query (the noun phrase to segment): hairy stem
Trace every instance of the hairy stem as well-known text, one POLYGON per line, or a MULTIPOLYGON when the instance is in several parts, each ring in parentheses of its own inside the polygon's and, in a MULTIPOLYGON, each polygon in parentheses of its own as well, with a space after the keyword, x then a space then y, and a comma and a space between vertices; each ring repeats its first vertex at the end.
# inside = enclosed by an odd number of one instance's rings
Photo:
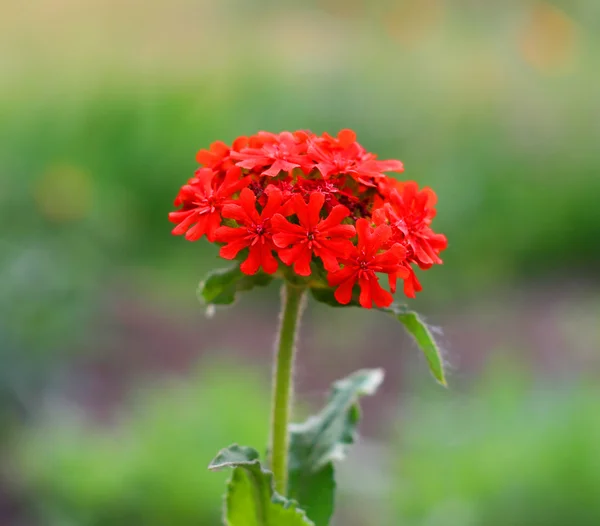
POLYGON ((287 489, 287 468, 289 442, 288 429, 293 392, 293 366, 298 325, 302 312, 305 289, 286 283, 282 289, 282 310, 278 338, 276 359, 274 368, 272 398, 271 433, 271 466, 274 476, 275 490, 285 496, 287 489))

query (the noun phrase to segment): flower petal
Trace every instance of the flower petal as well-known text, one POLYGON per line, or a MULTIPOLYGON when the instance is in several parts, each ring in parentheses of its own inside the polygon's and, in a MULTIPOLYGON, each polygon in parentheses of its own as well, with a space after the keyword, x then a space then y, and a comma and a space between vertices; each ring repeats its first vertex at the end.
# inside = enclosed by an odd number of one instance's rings
POLYGON ((217 211, 208 214, 208 220, 206 226, 206 236, 209 242, 215 242, 215 236, 216 230, 220 227, 222 219, 221 214, 217 211))
POLYGON ((370 287, 371 285, 371 296, 374 302, 378 307, 382 308, 387 307, 392 304, 393 300, 393 296, 387 291, 380 286, 378 279, 374 279, 376 280, 371 280, 370 287))
POLYGON ((356 282, 356 269, 350 265, 346 265, 345 267, 340 270, 334 272, 330 272, 327 276, 327 281, 330 286, 335 286, 339 285, 343 282, 351 278, 356 282))
POLYGON ((271 218, 274 214, 278 212, 281 206, 282 198, 282 194, 280 190, 275 188, 269 193, 267 203, 260 216, 261 219, 271 218))
POLYGON ((331 238, 339 238, 350 239, 356 235, 356 231, 353 225, 348 224, 344 224, 331 227, 324 232, 324 235, 331 238))
POLYGON ((281 214, 278 213, 273 215, 271 222, 274 231, 276 231, 296 236, 306 236, 306 229, 299 225, 294 224, 290 222, 281 214))
MULTIPOLYGON (((339 226, 340 222, 351 214, 349 210, 346 206, 340 205, 336 205, 331 211, 327 217, 318 223, 318 227, 320 231, 324 231, 339 226)), ((354 228, 350 225, 343 225, 349 227, 354 231, 354 228)), ((332 235, 337 235, 335 234, 329 234, 332 235)))
POLYGON ((301 244, 297 244, 290 248, 286 248, 279 250, 278 254, 280 258, 284 263, 288 265, 292 265, 305 249, 305 246, 301 244))
POLYGON ((208 220, 208 215, 204 214, 197 216, 197 223, 188 230, 185 235, 185 238, 190 241, 194 241, 198 240, 205 234, 207 226, 208 220))
POLYGON ((353 288, 356 282, 355 277, 343 281, 335 291, 334 296, 340 304, 346 305, 351 301, 353 292, 353 288))
POLYGON ((311 272, 310 264, 312 259, 312 252, 308 247, 300 245, 303 248, 295 260, 294 266, 294 270, 298 275, 303 276, 310 276, 311 272))
POLYGON ((303 226, 307 226, 311 231, 319 224, 320 218, 320 213, 322 208, 325 201, 325 197, 322 193, 317 191, 318 192, 313 192, 310 196, 308 207, 308 224, 303 226))
MULTIPOLYGON (((272 236, 273 242, 277 248, 284 249, 291 245, 298 244, 301 239, 302 239, 301 235, 286 233, 288 232, 280 232, 272 236)), ((306 237, 304 234, 303 238, 305 239, 306 237)))
POLYGON ((262 258, 261 251, 261 244, 257 244, 250 247, 249 253, 247 259, 239 266, 242 272, 248 275, 252 275, 256 273, 260 267, 262 258))
POLYGON ((227 243, 233 241, 241 240, 246 238, 248 234, 247 229, 241 227, 235 228, 227 226, 221 226, 216 230, 215 234, 215 238, 217 242, 222 242, 227 243))
POLYGON ((272 253, 271 247, 269 247, 265 244, 260 244, 261 260, 261 264, 264 272, 268 274, 272 274, 276 272, 278 267, 278 263, 276 259, 272 253))
POLYGON ((359 302, 362 307, 368 309, 372 308, 372 298, 371 279, 365 277, 361 277, 358 281, 360 289, 359 302))
POLYGON ((225 245, 220 249, 219 253, 220 257, 230 260, 235 258, 240 251, 247 247, 247 243, 242 240, 233 241, 225 245))

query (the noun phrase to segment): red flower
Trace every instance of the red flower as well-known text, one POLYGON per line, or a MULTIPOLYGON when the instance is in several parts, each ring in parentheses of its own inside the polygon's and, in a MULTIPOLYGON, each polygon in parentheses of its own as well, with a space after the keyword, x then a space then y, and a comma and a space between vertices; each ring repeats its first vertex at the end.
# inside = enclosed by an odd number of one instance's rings
POLYGON ((269 192, 267 202, 260 215, 256 208, 256 197, 250 189, 244 188, 240 194, 239 200, 235 203, 231 203, 224 206, 222 212, 223 217, 234 219, 240 226, 235 228, 226 226, 219 227, 216 232, 216 238, 218 242, 226 243, 220 250, 220 256, 226 259, 234 259, 241 250, 248 247, 249 251, 247 259, 240 266, 243 273, 251 275, 256 273, 261 266, 267 274, 272 274, 278 269, 278 263, 272 252, 276 249, 272 239, 272 226, 271 219, 275 213, 280 212, 282 196, 278 189, 274 189, 269 192))
POLYGON ((429 226, 436 213, 434 208, 437 198, 434 192, 429 188, 425 188, 419 191, 416 183, 411 181, 390 190, 387 201, 382 208, 374 212, 373 219, 376 224, 389 224, 393 231, 392 242, 400 242, 409 252, 409 258, 415 261, 421 268, 426 269, 435 264, 441 264, 442 261, 438 254, 447 247, 447 240, 444 235, 435 233, 429 226))
MULTIPOLYGON (((236 165, 242 168, 250 170, 260 170, 262 174, 271 177, 276 177, 281 171, 290 173, 297 167, 308 173, 312 167, 312 162, 305 156, 307 147, 305 140, 302 140, 303 136, 297 133, 296 136, 289 132, 284 132, 278 135, 269 134, 260 138, 261 145, 257 147, 247 147, 238 152, 231 152, 232 158, 238 161, 236 165)), ((252 138, 250 144, 252 145, 252 138)))
POLYGON ((292 199, 291 204, 300 224, 292 224, 280 214, 274 215, 272 221, 273 228, 276 232, 273 236, 273 242, 280 249, 278 253, 281 260, 288 265, 293 264, 294 271, 299 275, 306 276, 311 274, 310 264, 313 254, 322 260, 326 270, 334 271, 339 269, 338 259, 347 256, 353 247, 349 239, 355 236, 355 229, 352 225, 340 224, 350 213, 346 207, 341 205, 335 206, 325 219, 321 219, 320 214, 325 202, 325 197, 322 193, 316 192, 311 194, 308 205, 302 196, 297 194, 292 199))
POLYGON ((360 202, 360 198, 353 195, 352 190, 345 185, 345 176, 334 178, 328 180, 322 179, 307 179, 299 178, 296 185, 297 191, 305 196, 309 196, 315 192, 319 192, 325 196, 325 209, 328 210, 332 208, 336 205, 343 204, 351 209, 360 202))
POLYGON ((404 281, 403 291, 406 296, 410 298, 416 298, 416 292, 422 291, 422 287, 412 267, 407 263, 404 268, 408 271, 408 277, 398 276, 396 277, 403 277, 404 281))
POLYGON ((324 178, 338 174, 350 174, 359 182, 367 186, 376 186, 375 181, 385 177, 383 171, 402 172, 404 168, 402 162, 396 160, 382 161, 377 161, 375 155, 366 151, 356 140, 356 134, 350 130, 341 130, 336 138, 324 133, 322 138, 312 140, 308 148, 308 155, 316 163, 316 167, 324 178))
POLYGON ((329 286, 334 288, 337 300, 344 305, 351 302, 355 289, 362 307, 390 305, 399 279, 403 279, 405 296, 412 297, 422 288, 415 273, 417 268, 426 269, 442 262, 440 254, 447 246, 446 236, 433 232, 431 225, 435 212, 436 195, 430 188, 419 189, 416 183, 399 181, 387 176, 385 172, 403 172, 402 162, 395 160, 380 160, 356 141, 356 133, 346 128, 334 136, 325 133, 318 137, 309 131, 273 133, 262 131, 247 137, 238 137, 231 146, 219 140, 198 152, 196 158, 203 167, 181 188, 174 204, 181 209, 169 214, 169 219, 178 225, 172 231, 193 241, 204 236, 222 244, 220 255, 226 259, 244 259, 240 269, 247 274, 254 274, 261 269, 270 274, 276 273, 279 261, 291 266, 298 282, 310 287, 327 287, 321 275, 326 272, 329 286), (387 274, 389 292, 381 287, 378 274, 387 274), (243 249, 244 258, 237 258, 243 249))
POLYGON ((175 206, 183 205, 183 209, 169 213, 169 220, 177 225, 171 232, 176 235, 185 234, 186 239, 193 241, 200 239, 204 234, 211 243, 215 241, 215 232, 221 223, 221 209, 230 199, 232 195, 239 191, 251 181, 247 178, 241 178, 241 169, 232 166, 227 172, 221 183, 218 179, 217 173, 210 169, 204 168, 197 171, 195 176, 188 184, 183 186, 175 201, 175 206))
POLYGON ((404 283, 403 287, 403 291, 406 296, 412 298, 416 298, 416 292, 422 291, 422 287, 409 261, 406 261, 401 264, 396 273, 391 273, 388 275, 390 290, 392 294, 396 292, 397 286, 397 278, 403 279, 404 283))
POLYGON ((196 157, 196 161, 200 164, 212 169, 217 170, 221 167, 222 163, 229 155, 230 150, 228 145, 221 141, 216 141, 211 144, 209 149, 202 149, 197 152, 196 157))
POLYGON ((359 303, 365 308, 371 308, 373 301, 379 307, 387 307, 392 303, 393 299, 392 295, 381 287, 376 273, 386 273, 392 280, 396 277, 408 277, 408 272, 403 265, 406 255, 405 249, 400 244, 395 244, 387 250, 381 251, 392 235, 391 227, 385 225, 381 225, 373 229, 367 220, 362 218, 357 220, 356 225, 358 236, 358 243, 349 256, 342 261, 344 268, 328 275, 329 286, 336 287, 335 298, 342 304, 348 304, 352 298, 354 285, 358 282, 360 289, 359 303))
POLYGON ((216 171, 221 170, 225 171, 231 168, 235 164, 231 158, 231 151, 238 151, 248 145, 248 138, 243 136, 236 138, 231 149, 228 145, 221 141, 216 141, 211 144, 208 150, 204 149, 199 150, 196 155, 196 161, 205 167, 210 168, 216 171))

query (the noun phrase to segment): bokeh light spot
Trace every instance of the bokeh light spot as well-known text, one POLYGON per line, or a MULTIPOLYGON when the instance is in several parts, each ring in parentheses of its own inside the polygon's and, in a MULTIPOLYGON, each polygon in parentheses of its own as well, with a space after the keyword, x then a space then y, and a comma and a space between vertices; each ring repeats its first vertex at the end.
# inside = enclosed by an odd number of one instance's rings
POLYGON ((571 65, 576 54, 578 27, 575 21, 563 11, 546 2, 536 4, 532 9, 520 37, 520 51, 522 58, 530 65, 541 72, 559 72, 571 65))
POLYGON ((38 211, 47 219, 54 222, 60 223, 80 220, 87 216, 91 206, 92 196, 92 183, 90 174, 82 168, 69 164, 62 164, 49 167, 35 182, 33 188, 33 195, 38 211))
POLYGON ((441 0, 422 0, 418 2, 398 2, 398 6, 386 14, 385 23, 389 36, 408 48, 416 46, 428 37, 438 33, 439 26, 442 22, 444 18, 444 7, 441 0))

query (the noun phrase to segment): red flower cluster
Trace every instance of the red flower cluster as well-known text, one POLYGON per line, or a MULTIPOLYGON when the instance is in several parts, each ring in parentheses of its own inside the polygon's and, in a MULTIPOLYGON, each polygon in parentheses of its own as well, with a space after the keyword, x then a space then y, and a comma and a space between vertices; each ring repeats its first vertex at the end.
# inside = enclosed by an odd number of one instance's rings
POLYGON ((195 158, 203 166, 180 190, 174 204, 182 208, 169 214, 170 221, 177 224, 172 233, 194 241, 205 235, 209 241, 221 244, 220 255, 226 259, 242 258, 241 271, 250 275, 260 270, 270 274, 292 272, 307 279, 309 286, 335 287, 335 298, 342 304, 349 303, 358 284, 360 304, 365 308, 390 306, 398 277, 404 281, 404 293, 412 298, 421 288, 413 269, 413 264, 424 270, 442 262, 438 254, 447 246, 446 236, 434 233, 430 226, 435 213, 436 194, 429 188, 419 189, 415 182, 400 182, 387 176, 383 172, 403 172, 402 162, 395 160, 380 161, 359 144, 353 131, 343 130, 335 137, 325 134, 318 136, 306 131, 274 133, 264 132, 236 139, 231 147, 222 142, 214 142, 208 150, 200 150, 195 158), (380 285, 378 274, 388 274, 389 292, 380 285))

